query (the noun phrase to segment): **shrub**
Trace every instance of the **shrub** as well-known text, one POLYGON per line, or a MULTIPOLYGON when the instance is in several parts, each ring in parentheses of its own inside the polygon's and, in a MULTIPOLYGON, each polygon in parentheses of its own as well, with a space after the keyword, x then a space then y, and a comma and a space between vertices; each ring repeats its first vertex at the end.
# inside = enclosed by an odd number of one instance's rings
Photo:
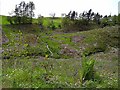
POLYGON ((40 15, 38 17, 38 23, 41 29, 43 29, 43 25, 44 17, 40 15))
POLYGON ((48 25, 46 26, 50 29, 55 30, 56 28, 54 21, 49 19, 47 23, 48 25))
POLYGON ((100 40, 96 46, 92 45, 91 45, 87 47, 86 48, 83 52, 83 54, 86 56, 90 56, 88 55, 94 54, 100 52, 104 52, 106 49, 106 44, 104 42, 100 42, 100 40))
POLYGON ((71 31, 70 30, 72 25, 72 21, 68 18, 66 17, 62 19, 62 27, 63 27, 65 32, 71 31))
POLYGON ((8 22, 12 25, 13 24, 12 17, 8 16, 7 19, 8 22))
POLYGON ((94 74, 95 70, 94 72, 94 66, 95 60, 91 59, 89 59, 84 56, 82 60, 82 75, 81 80, 82 84, 83 84, 85 80, 93 80, 94 78, 94 74))

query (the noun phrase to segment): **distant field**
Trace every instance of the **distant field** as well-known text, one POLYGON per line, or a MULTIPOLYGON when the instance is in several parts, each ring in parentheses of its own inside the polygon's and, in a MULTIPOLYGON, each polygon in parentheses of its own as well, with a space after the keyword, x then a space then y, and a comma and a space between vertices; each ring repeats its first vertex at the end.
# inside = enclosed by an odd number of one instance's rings
POLYGON ((7 20, 7 16, 1 16, 0 14, 0 24, 2 25, 9 24, 9 22, 7 20))
MULTIPOLYGON (((7 16, 1 16, 0 14, 0 24, 2 25, 6 25, 10 24, 7 20, 7 16)), ((43 21, 43 25, 46 26, 48 26, 50 24, 51 20, 50 18, 52 17, 44 17, 43 21)), ((53 19, 54 24, 56 27, 57 28, 61 23, 61 18, 55 18, 57 19, 53 19)), ((34 18, 33 19, 33 24, 38 24, 38 20, 34 18)))

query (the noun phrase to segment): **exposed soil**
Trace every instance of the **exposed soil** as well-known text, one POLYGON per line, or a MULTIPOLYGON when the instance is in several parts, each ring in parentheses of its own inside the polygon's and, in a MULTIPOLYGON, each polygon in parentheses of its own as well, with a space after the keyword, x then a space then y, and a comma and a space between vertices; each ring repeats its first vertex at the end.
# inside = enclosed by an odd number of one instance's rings
POLYGON ((72 42, 77 43, 82 41, 83 39, 84 41, 85 36, 73 36, 72 38, 72 42))
POLYGON ((9 40, 2 31, 2 44, 8 43, 9 41, 9 40))
POLYGON ((0 38, 0 42, 2 42, 2 44, 4 44, 8 42, 9 42, 9 40, 5 35, 2 29, 2 26, 0 26, 0 33, 1 35, 0 36, 3 36, 1 37, 0 38), (2 39, 3 40, 1 40, 1 39, 2 39))
POLYGON ((76 50, 73 48, 72 48, 67 44, 62 44, 61 47, 62 47, 61 52, 61 54, 63 54, 74 57, 78 56, 79 54, 78 50, 76 50))
MULTIPOLYGON (((61 49, 62 47, 61 51, 61 55, 62 54, 74 57, 81 56, 80 54, 80 50, 79 52, 78 50, 71 47, 67 44, 61 44, 61 49)), ((78 43, 83 41, 85 37, 86 36, 77 36, 79 35, 71 37, 71 41, 75 43, 78 43)))

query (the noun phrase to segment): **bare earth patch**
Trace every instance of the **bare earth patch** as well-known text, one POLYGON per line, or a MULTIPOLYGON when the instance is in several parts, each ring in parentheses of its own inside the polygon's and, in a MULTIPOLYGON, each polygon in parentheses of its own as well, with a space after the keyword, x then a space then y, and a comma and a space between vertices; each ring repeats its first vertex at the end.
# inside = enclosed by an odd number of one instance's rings
POLYGON ((74 57, 78 56, 79 54, 78 50, 76 50, 72 48, 69 46, 67 45, 69 44, 62 44, 61 47, 62 47, 61 52, 61 54, 63 54, 74 57))
POLYGON ((72 38, 72 42, 77 43, 82 41, 83 39, 84 41, 85 36, 73 36, 72 38))
POLYGON ((9 40, 2 31, 2 44, 8 43, 9 41, 9 40))

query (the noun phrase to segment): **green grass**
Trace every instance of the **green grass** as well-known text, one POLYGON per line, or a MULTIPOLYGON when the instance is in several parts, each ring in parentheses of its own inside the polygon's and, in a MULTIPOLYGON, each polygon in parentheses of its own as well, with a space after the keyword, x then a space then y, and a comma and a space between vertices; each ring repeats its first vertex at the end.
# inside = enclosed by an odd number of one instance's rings
MULTIPOLYGON (((3 66, 3 87, 10 88, 31 88, 56 88, 60 87, 65 88, 74 88, 72 87, 79 88, 84 87, 91 88, 95 87, 102 88, 115 88, 119 87, 117 85, 118 79, 117 74, 118 74, 116 69, 115 68, 118 68, 114 65, 118 62, 115 62, 119 59, 113 59, 115 60, 114 63, 110 63, 110 61, 105 59, 104 58, 104 62, 104 64, 101 64, 103 61, 98 61, 103 58, 99 58, 97 62, 96 60, 95 66, 95 69, 97 72, 96 76, 94 81, 91 80, 87 81, 81 86, 80 78, 82 74, 81 73, 81 60, 79 59, 45 59, 26 57, 17 58, 7 59, 2 62, 3 66), (114 68, 112 71, 110 65, 113 65, 112 68, 114 68), (108 67, 104 67, 107 65, 108 65, 108 67), (116 71, 114 74, 113 72, 116 70, 116 71), (102 68, 99 66, 102 65, 102 68), (110 69, 111 71, 109 72, 110 69), (11 61, 12 59, 12 63, 11 61)), ((110 57, 111 59, 114 57, 110 57)))
MULTIPOLYGON (((45 28, 49 26, 53 20, 53 22, 56 28, 59 28, 59 25, 61 25, 61 20, 63 19, 60 18, 52 19, 49 17, 44 17, 43 20, 43 25, 45 28)), ((7 16, 0 15, 0 23, 1 25, 5 25, 10 24, 7 20, 7 16)), ((35 24, 38 24, 38 20, 35 18, 33 18, 33 22, 31 23, 35 24)))
POLYGON ((29 28, 29 25, 20 25, 22 26, 17 25, 15 26, 3 26, 4 30, 4 32, 7 38, 9 38, 9 40, 10 42, 4 45, 3 44, 3 49, 5 46, 5 52, 3 54, 3 58, 7 53, 7 57, 12 55, 10 54, 12 53, 16 55, 19 56, 23 55, 27 56, 25 55, 45 56, 46 54, 50 56, 51 58, 51 55, 49 51, 46 46, 48 43, 48 45, 50 49, 53 53, 53 58, 59 58, 62 57, 63 59, 65 55, 65 58, 70 58, 69 51, 66 53, 60 54, 62 53, 60 53, 63 47, 61 46, 63 45, 67 45, 68 50, 77 50, 79 55, 85 54, 83 55, 88 56, 95 53, 100 52, 104 52, 108 50, 110 46, 111 47, 118 47, 118 31, 116 27, 110 27, 113 29, 109 30, 111 28, 98 29, 89 31, 74 33, 63 33, 57 34, 57 31, 47 30, 46 30, 42 32, 37 25, 31 25, 29 28), (74 42, 73 41, 74 36, 82 36, 86 37, 82 40, 76 43, 74 42), (26 44, 28 44, 28 47, 22 47, 26 44), (6 46, 10 48, 14 48, 12 50, 7 48, 6 46), (19 50, 16 52, 20 53, 17 55, 15 52, 17 51, 15 50, 19 50), (6 49, 9 50, 7 52, 6 49), (80 51, 79 53, 79 49, 81 49, 80 51), (18 48, 20 49, 15 49, 18 48), (19 30, 16 30, 17 29, 19 30), (28 53, 25 53, 26 52, 28 53))
POLYGON ((0 14, 0 25, 3 25, 10 24, 7 20, 7 16, 1 16, 0 14))
MULTIPOLYGON (((118 48, 118 39, 119 37, 117 27, 108 27, 100 29, 96 29, 88 31, 69 33, 65 33, 59 30, 40 30, 39 26, 37 24, 27 25, 4 25, 6 24, 4 21, 3 26, 3 31, 5 35, 9 40, 9 42, 2 45, 3 52, 2 55, 3 60, 2 61, 2 84, 3 88, 61 88, 97 88, 117 88, 118 86, 118 58, 117 54, 118 48), (85 59, 80 56, 85 55, 89 63, 90 58, 93 58, 95 60, 94 67, 93 67, 95 71, 94 80, 86 80, 82 83, 81 79, 83 72, 82 63, 81 61, 85 59), (73 38, 76 37, 76 36, 80 38, 81 36, 85 38, 79 40, 78 42, 74 42, 73 38), (51 52, 47 49, 46 44, 48 44, 49 48, 52 52, 54 56, 51 56, 51 52), (76 52, 71 54, 70 55, 70 50, 76 50, 76 52), (65 52, 61 53, 62 49, 65 52), (65 45, 66 47, 68 49, 65 49, 65 45), (77 51, 77 56, 76 54, 77 51)), ((46 21, 50 18, 44 18, 46 19, 44 23, 47 26, 48 21, 46 21)), ((60 23, 60 19, 55 19, 58 24, 56 24, 56 26, 60 23)), ((37 22, 37 19, 36 21, 33 22, 37 22)))

